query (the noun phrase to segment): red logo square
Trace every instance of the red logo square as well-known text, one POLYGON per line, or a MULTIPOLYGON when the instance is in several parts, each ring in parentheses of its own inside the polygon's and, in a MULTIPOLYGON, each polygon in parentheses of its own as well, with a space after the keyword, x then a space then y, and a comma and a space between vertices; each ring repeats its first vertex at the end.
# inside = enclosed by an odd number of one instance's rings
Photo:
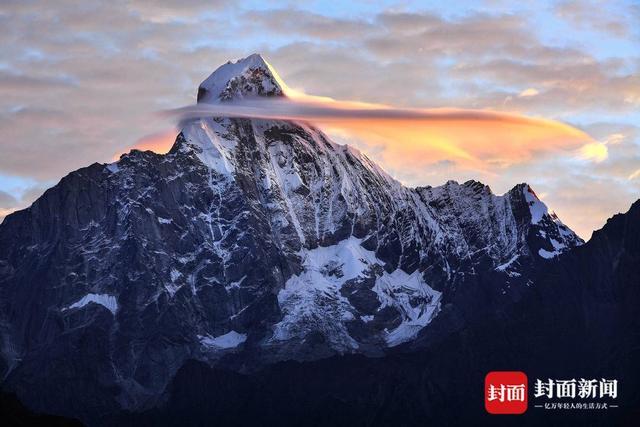
POLYGON ((516 371, 494 371, 488 373, 485 378, 485 407, 488 413, 493 414, 522 414, 527 410, 528 404, 528 378, 524 372, 516 371))

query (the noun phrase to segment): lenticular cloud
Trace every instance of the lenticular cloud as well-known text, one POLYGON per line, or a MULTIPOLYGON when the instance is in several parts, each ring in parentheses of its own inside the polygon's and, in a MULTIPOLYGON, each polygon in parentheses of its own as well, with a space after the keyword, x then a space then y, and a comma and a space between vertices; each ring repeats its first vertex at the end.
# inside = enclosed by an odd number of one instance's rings
POLYGON ((343 101, 336 101, 318 97, 309 97, 312 101, 294 99, 256 99, 214 104, 202 103, 171 110, 164 111, 163 114, 176 118, 180 121, 209 117, 253 118, 283 120, 296 120, 326 122, 335 122, 361 120, 376 120, 430 122, 488 122, 532 126, 551 127, 560 132, 590 140, 588 136, 580 130, 559 122, 540 118, 534 118, 515 114, 485 110, 446 108, 423 109, 409 108, 400 108, 377 104, 343 101))
POLYGON ((163 112, 164 116, 170 117, 178 122, 179 127, 190 121, 208 117, 250 118, 269 120, 303 121, 321 125, 326 129, 361 141, 361 148, 373 148, 382 153, 382 161, 391 166, 420 167, 440 161, 452 161, 459 167, 493 175, 500 169, 529 160, 539 153, 550 152, 569 152, 581 146, 595 142, 586 133, 569 125, 553 120, 531 117, 510 113, 485 110, 445 108, 428 109, 400 108, 386 105, 336 100, 302 94, 292 97, 273 99, 245 99, 232 102, 202 103, 163 112))

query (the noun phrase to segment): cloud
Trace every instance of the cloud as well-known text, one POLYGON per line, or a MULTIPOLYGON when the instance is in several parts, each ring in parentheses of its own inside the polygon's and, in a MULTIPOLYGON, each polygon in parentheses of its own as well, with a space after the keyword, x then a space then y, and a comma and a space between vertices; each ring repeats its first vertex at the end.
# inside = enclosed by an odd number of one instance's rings
MULTIPOLYGON (((499 139, 483 139, 446 125, 421 130, 413 124, 400 132, 397 124, 371 129, 358 123, 321 123, 323 129, 340 141, 358 145, 401 180, 413 185, 438 184, 450 179, 482 178, 499 191, 507 190, 513 183, 548 175, 559 182, 570 180, 568 173, 592 173, 604 182, 616 182, 625 201, 638 189, 639 179, 628 179, 640 162, 637 132, 630 126, 637 122, 640 97, 638 32, 632 25, 638 10, 621 2, 604 2, 586 17, 565 9, 563 16, 547 4, 520 3, 518 7, 489 5, 448 11, 424 10, 408 5, 389 8, 370 3, 366 8, 323 8, 315 4, 264 4, 159 0, 152 2, 117 0, 110 2, 60 0, 48 3, 26 0, 0 3, 0 90, 0 174, 24 177, 42 184, 95 161, 110 162, 114 154, 135 145, 159 148, 148 141, 169 146, 172 138, 161 134, 172 124, 151 115, 155 111, 193 103, 198 83, 220 64, 256 51, 266 54, 285 80, 294 88, 339 99, 353 99, 405 108, 447 108, 501 111, 529 116, 555 118, 578 126, 606 146, 608 157, 598 163, 574 158, 581 144, 541 143, 539 150, 527 142, 521 152, 507 150, 504 156, 492 147, 514 147, 531 136, 498 130, 499 139), (538 163, 555 156, 561 160, 553 171, 538 163), (606 22, 626 22, 623 32, 606 30, 606 22), (453 139, 472 139, 460 146, 436 142, 453 139), (606 139, 617 132, 625 136, 618 142, 606 139), (447 152, 441 147, 460 149, 447 152), (390 143, 400 137, 401 144, 390 143)), ((564 203, 552 191, 561 191, 546 185, 551 203, 564 203)), ((593 209, 592 216, 603 222, 603 211, 593 209)), ((588 195, 599 186, 582 189, 588 195)))
POLYGON ((293 34, 299 34, 308 36, 319 39, 332 40, 341 40, 347 38, 360 38, 362 35, 375 30, 375 24, 364 20, 337 18, 332 18, 316 13, 295 9, 274 9, 270 10, 249 11, 243 16, 247 21, 265 28, 269 28, 273 32, 290 35, 293 34))
MULTIPOLYGON (((137 140, 131 148, 143 151, 149 150, 159 154, 164 154, 169 151, 175 142, 178 130, 174 128, 171 128, 166 130, 147 135, 137 140)), ((113 160, 117 160, 120 156, 120 152, 114 156, 113 160)))
MULTIPOLYGON (((524 15, 471 13, 446 19, 431 13, 407 12, 383 12, 373 17, 374 27, 361 26, 357 42, 348 35, 351 24, 363 24, 364 20, 334 19, 332 25, 345 31, 343 35, 337 30, 334 34, 341 43, 326 43, 322 37, 307 29, 312 27, 310 15, 293 11, 297 33, 304 36, 304 42, 294 42, 267 52, 285 79, 309 92, 320 93, 339 98, 350 98, 412 106, 433 107, 444 105, 463 108, 501 108, 539 115, 551 116, 597 111, 633 112, 640 106, 640 77, 637 58, 610 56, 599 59, 581 44, 550 45, 540 40, 524 15), (513 87, 535 89, 536 96, 517 96, 526 90, 513 91, 513 87), (399 98, 398 87, 410 89, 399 98), (357 75, 358 79, 344 79, 349 75, 357 75)), ((257 21, 254 31, 271 31, 264 21, 257 21)), ((281 19, 285 11, 272 12, 281 19)), ((324 17, 325 25, 329 25, 330 17, 324 17)), ((640 51, 636 47, 635 55, 640 57, 640 51)), ((271 13, 262 11, 262 17, 271 13)), ((606 9, 599 14, 607 15, 606 9)))
POLYGON ((597 163, 601 163, 609 158, 609 146, 615 146, 623 143, 628 136, 619 132, 606 135, 600 142, 596 141, 586 144, 579 149, 578 157, 584 160, 588 160, 597 163))
POLYGON ((27 75, 14 73, 6 71, 0 71, 0 88, 8 91, 23 90, 49 90, 61 87, 71 86, 73 83, 70 79, 62 77, 35 77, 27 75))
POLYGON ((638 11, 634 11, 633 6, 627 8, 621 5, 609 5, 611 6, 619 6, 620 10, 616 15, 612 16, 602 12, 602 2, 585 0, 578 1, 565 1, 557 3, 554 9, 556 14, 579 28, 584 29, 595 30, 608 33, 614 36, 623 38, 630 35, 633 19, 629 19, 635 14, 636 16, 638 11))
POLYGON ((383 13, 378 16, 378 22, 383 24, 391 22, 391 27, 382 27, 387 30, 371 37, 365 41, 365 46, 372 52, 385 59, 404 58, 411 54, 428 55, 483 55, 490 52, 494 54, 501 52, 517 54, 518 44, 535 43, 535 39, 527 33, 525 19, 519 16, 506 14, 496 15, 481 13, 473 13, 460 18, 451 20, 436 17, 432 15, 416 13, 412 17, 405 13, 398 16, 393 13, 383 13), (413 20, 413 31, 409 32, 398 30, 398 24, 400 20, 405 21, 413 20))
POLYGON ((4 191, 0 190, 0 224, 6 216, 15 211, 27 207, 38 197, 44 192, 44 188, 36 186, 37 187, 30 187, 21 192, 20 197, 17 197, 4 191))
POLYGON ((592 141, 588 135, 577 129, 562 123, 543 119, 490 111, 463 109, 410 109, 358 102, 339 101, 306 95, 298 95, 286 100, 260 100, 213 104, 198 104, 164 113, 179 117, 179 123, 202 117, 258 118, 280 120, 307 121, 341 129, 367 143, 384 147, 384 158, 386 162, 421 165, 426 161, 431 162, 453 159, 460 165, 479 172, 495 171, 532 158, 536 153, 565 150, 592 141))
POLYGON ((16 198, 12 195, 4 191, 0 190, 0 208, 5 208, 13 206, 15 206, 16 202, 17 202, 16 198))
POLYGON ((539 94, 539 92, 537 89, 533 88, 527 88, 518 94, 518 97, 530 97, 535 96, 539 94))
POLYGON ((508 103, 508 109, 516 105, 530 109, 544 109, 555 112, 606 111, 622 112, 636 110, 640 105, 640 75, 625 70, 623 65, 614 60, 598 62, 585 56, 581 61, 572 62, 537 63, 526 60, 498 59, 456 65, 454 72, 465 78, 480 77, 489 79, 497 84, 519 86, 530 85, 538 88, 535 96, 519 96, 519 104, 508 103))
POLYGON ((607 159, 608 155, 608 150, 606 144, 601 143, 597 142, 593 142, 585 145, 581 147, 579 151, 579 155, 582 159, 597 162, 601 162, 607 159))
POLYGON ((616 179, 622 186, 626 186, 632 188, 636 187, 635 190, 640 195, 640 181, 628 182, 628 177, 637 169, 640 164, 640 140, 637 138, 640 133, 640 128, 633 125, 622 123, 599 122, 588 125, 586 129, 595 139, 606 145, 608 156, 605 161, 588 164, 588 170, 592 175, 606 177, 616 179))
POLYGON ((209 13, 223 8, 232 3, 228 0, 209 0, 205 1, 199 0, 128 0, 128 8, 132 11, 140 15, 143 19, 156 23, 164 23, 179 20, 190 22, 197 21, 198 14, 209 13))
POLYGON ((444 108, 432 109, 405 108, 355 101, 340 101, 325 97, 300 94, 285 100, 260 99, 214 104, 203 103, 172 110, 167 110, 164 114, 182 119, 198 118, 207 116, 293 120, 310 120, 322 122, 348 121, 361 119, 365 120, 372 119, 386 121, 421 121, 438 122, 442 121, 459 122, 497 122, 505 124, 538 126, 539 127, 552 127, 565 130, 565 136, 569 135, 589 139, 585 134, 566 125, 548 120, 507 113, 484 110, 444 108))
POLYGON ((625 134, 621 133, 613 133, 606 136, 604 143, 607 144, 611 144, 613 145, 622 143, 626 138, 627 138, 625 134))
POLYGON ((533 187, 548 193, 549 197, 545 201, 583 238, 588 239, 592 231, 602 228, 607 219, 617 213, 626 212, 630 206, 638 197, 638 188, 626 187, 619 181, 610 177, 579 173, 571 174, 560 181, 549 181, 542 185, 533 187))
POLYGON ((233 55, 227 48, 210 45, 204 48, 189 45, 188 41, 214 33, 225 35, 213 18, 207 18, 212 27, 197 28, 187 23, 161 23, 148 21, 138 13, 130 11, 123 2, 117 1, 107 7, 101 2, 88 0, 79 8, 75 2, 62 0, 46 7, 30 1, 2 4, 0 41, 4 47, 0 55, 0 131, 1 139, 0 173, 46 181, 59 178, 70 171, 97 161, 109 161, 115 152, 123 150, 145 135, 153 134, 171 125, 153 118, 152 111, 188 103, 194 99, 198 80, 233 55))

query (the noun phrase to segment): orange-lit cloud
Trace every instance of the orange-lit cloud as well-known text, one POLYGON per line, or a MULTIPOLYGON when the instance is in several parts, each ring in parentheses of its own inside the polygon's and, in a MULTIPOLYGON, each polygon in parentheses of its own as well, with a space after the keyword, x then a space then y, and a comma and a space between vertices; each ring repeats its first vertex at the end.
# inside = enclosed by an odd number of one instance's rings
POLYGON ((523 122, 511 121, 509 117, 494 117, 483 120, 445 118, 440 120, 418 121, 356 120, 339 123, 337 127, 357 137, 362 143, 381 153, 384 163, 397 167, 420 168, 442 160, 452 161, 461 168, 474 170, 487 174, 499 173, 501 169, 530 160, 538 153, 560 151, 568 154, 570 149, 580 146, 591 138, 576 129, 555 122, 541 121, 523 122))
POLYGON ((601 162, 607 159, 608 155, 608 149, 606 143, 593 142, 585 145, 581 147, 579 151, 579 155, 582 159, 597 162, 601 162))
POLYGON ((420 167, 444 160, 452 162, 463 168, 478 171, 488 175, 498 173, 500 169, 529 160, 538 153, 562 151, 567 154, 581 146, 590 146, 597 143, 584 132, 561 122, 507 113, 483 110, 442 108, 436 109, 421 109, 397 108, 384 105, 349 101, 341 101, 294 92, 287 88, 288 100, 256 100, 215 104, 199 104, 168 112, 183 122, 207 116, 304 121, 311 122, 332 133, 354 138, 367 148, 379 153, 384 163, 392 168, 400 166, 420 167))
POLYGON ((521 97, 530 97, 535 96, 539 94, 539 92, 537 89, 533 88, 528 88, 520 92, 518 96, 521 97))
POLYGON ((4 217, 17 210, 19 209, 17 208, 0 208, 0 223, 3 221, 4 217))
MULTIPOLYGON (((178 131, 174 128, 170 128, 170 129, 144 136, 137 141, 130 149, 135 149, 143 151, 149 150, 159 154, 165 154, 170 150, 176 138, 178 131)), ((118 153, 114 155, 113 160, 118 160, 122 153, 118 153)))

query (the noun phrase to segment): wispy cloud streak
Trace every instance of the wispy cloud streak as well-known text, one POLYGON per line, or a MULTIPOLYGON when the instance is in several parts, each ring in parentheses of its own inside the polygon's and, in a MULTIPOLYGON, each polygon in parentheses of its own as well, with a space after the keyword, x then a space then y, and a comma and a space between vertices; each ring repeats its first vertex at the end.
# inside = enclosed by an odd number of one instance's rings
POLYGON ((180 128, 194 120, 210 117, 247 118, 306 122, 319 124, 330 133, 337 133, 359 141, 361 147, 381 153, 378 158, 394 169, 402 165, 419 168, 441 161, 451 162, 487 175, 498 175, 501 169, 530 159, 538 153, 564 151, 569 155, 578 147, 596 143, 588 134, 569 125, 553 120, 485 110, 442 108, 429 109, 399 108, 387 105, 337 100, 303 94, 297 94, 289 98, 260 100, 255 99, 211 104, 198 104, 162 112, 162 116, 173 118, 180 128))
POLYGON ((481 122, 499 124, 530 126, 553 129, 569 137, 581 139, 584 143, 592 140, 585 132, 568 125, 557 121, 508 113, 485 110, 446 108, 419 109, 413 108, 400 108, 378 104, 344 101, 324 100, 324 98, 308 96, 316 101, 303 101, 294 99, 278 100, 251 100, 214 104, 197 104, 161 112, 162 115, 176 118, 179 124, 185 121, 206 117, 254 118, 267 119, 321 122, 337 122, 361 120, 403 121, 426 122, 481 122))

